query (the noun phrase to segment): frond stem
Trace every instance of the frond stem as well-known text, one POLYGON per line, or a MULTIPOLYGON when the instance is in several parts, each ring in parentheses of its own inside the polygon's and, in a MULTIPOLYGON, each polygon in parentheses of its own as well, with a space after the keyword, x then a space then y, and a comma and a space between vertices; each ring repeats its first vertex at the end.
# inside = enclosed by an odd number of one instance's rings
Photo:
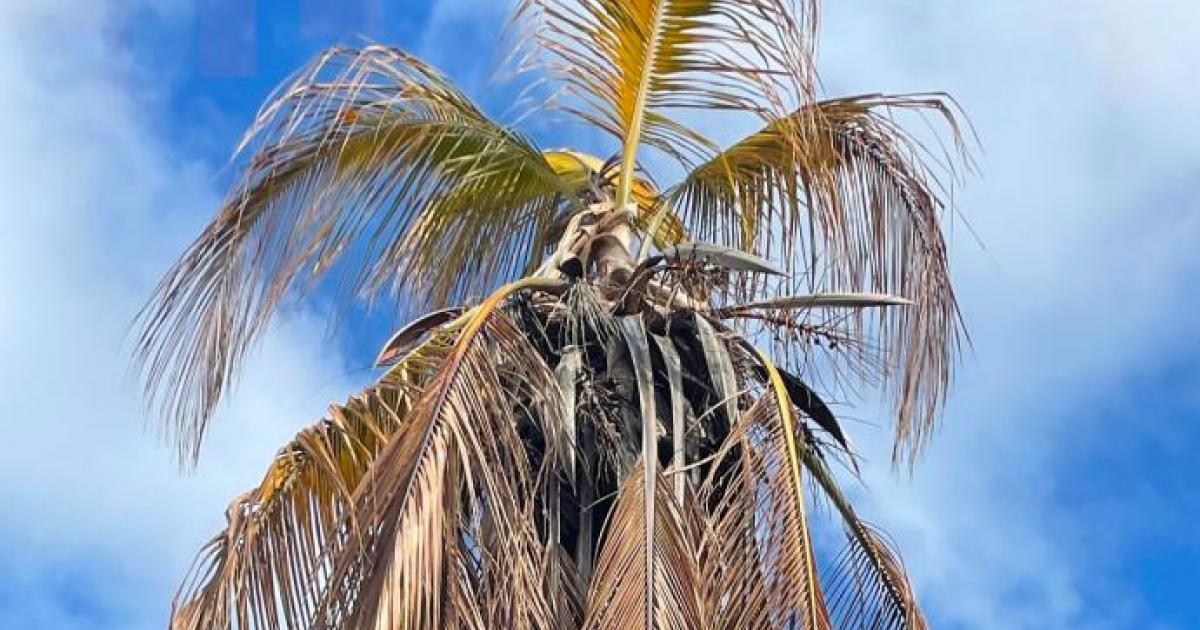
POLYGON ((656 60, 660 39, 664 24, 663 16, 665 0, 659 0, 655 5, 652 32, 646 46, 646 56, 643 63, 643 70, 639 80, 638 90, 635 96, 634 106, 624 142, 621 165, 616 196, 616 208, 623 208, 629 203, 637 154, 645 116, 646 104, 648 100, 653 68, 656 60))

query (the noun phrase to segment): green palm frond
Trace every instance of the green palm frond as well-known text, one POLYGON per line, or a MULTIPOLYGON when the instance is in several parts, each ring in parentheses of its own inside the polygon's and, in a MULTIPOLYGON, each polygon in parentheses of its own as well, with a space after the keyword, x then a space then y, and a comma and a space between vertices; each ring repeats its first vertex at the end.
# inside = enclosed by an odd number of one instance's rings
POLYGON ((458 301, 517 275, 541 254, 534 245, 561 205, 575 203, 580 169, 543 153, 521 134, 496 124, 431 68, 397 49, 374 46, 360 50, 334 49, 311 64, 261 112, 241 148, 250 155, 241 178, 214 220, 162 282, 142 316, 137 354, 146 375, 147 389, 159 399, 186 460, 196 457, 207 421, 245 353, 284 299, 303 294, 342 260, 342 292, 370 296, 387 287, 398 290, 411 311, 458 301))

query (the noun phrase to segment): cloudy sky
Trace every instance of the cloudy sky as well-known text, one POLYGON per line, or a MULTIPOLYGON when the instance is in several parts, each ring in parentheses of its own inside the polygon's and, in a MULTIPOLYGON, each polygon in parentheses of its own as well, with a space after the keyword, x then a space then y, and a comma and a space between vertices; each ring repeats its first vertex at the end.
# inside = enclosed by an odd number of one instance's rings
MULTIPOLYGON (((946 90, 967 109, 983 141, 982 176, 969 181, 957 200, 983 246, 958 229, 953 260, 975 350, 964 362, 943 428, 913 478, 891 475, 878 413, 851 409, 870 461, 865 511, 895 534, 937 628, 1034 629, 1199 628, 1200 500, 1200 327, 1200 200, 1200 4, 1190 0, 1005 0, 841 0, 826 3, 820 58, 828 94, 946 90)), ((162 628, 173 589, 196 549, 221 525, 227 500, 255 481, 278 444, 370 376, 361 368, 388 330, 376 327, 328 335, 322 303, 298 305, 278 319, 216 423, 198 470, 178 475, 169 450, 146 424, 137 390, 128 377, 128 325, 155 281, 210 215, 230 178, 224 163, 239 133, 273 85, 327 44, 366 37, 399 44, 436 62, 497 112, 504 98, 487 98, 493 36, 502 17, 496 1, 307 0, 0 0, 0 421, 6 437, 0 471, 0 628, 162 628)))

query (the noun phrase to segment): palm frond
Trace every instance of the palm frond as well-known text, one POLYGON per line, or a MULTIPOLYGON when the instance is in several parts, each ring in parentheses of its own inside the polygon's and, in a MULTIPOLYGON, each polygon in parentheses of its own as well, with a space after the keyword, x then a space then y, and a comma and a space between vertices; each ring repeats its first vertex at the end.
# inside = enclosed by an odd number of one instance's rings
POLYGON ((713 264, 729 271, 752 272, 774 275, 785 275, 785 272, 769 261, 750 253, 729 247, 700 242, 687 242, 662 249, 662 257, 669 261, 713 264))
POLYGON ((720 406, 724 410, 727 420, 731 425, 737 423, 739 394, 737 373, 724 339, 720 337, 716 329, 706 318, 697 314, 693 318, 703 353, 708 374, 720 406))
MULTIPOLYGON (((784 369, 776 367, 775 370, 782 382, 790 404, 804 414, 804 416, 816 423, 850 459, 851 464, 854 465, 854 452, 849 443, 849 439, 826 402, 820 398, 812 388, 800 378, 784 369)), ((770 373, 762 365, 755 366, 756 376, 765 381, 770 381, 770 373)))
POLYGON ((866 627, 881 630, 925 630, 926 624, 902 566, 892 550, 873 527, 861 521, 825 461, 823 453, 801 433, 792 416, 791 405, 796 404, 809 411, 810 417, 828 416, 819 424, 837 426, 828 409, 802 382, 772 365, 769 358, 759 351, 760 364, 771 387, 770 397, 781 405, 778 423, 769 425, 791 433, 782 435, 787 451, 788 466, 796 470, 802 467, 842 518, 847 538, 847 548, 832 565, 826 567, 822 583, 826 591, 823 597, 822 610, 828 612, 829 618, 824 622, 835 628, 866 627))
POLYGON ((736 317, 740 314, 751 311, 768 310, 789 310, 823 308, 852 308, 857 309, 893 306, 913 306, 913 302, 905 298, 883 294, 855 293, 820 293, 813 294, 772 298, 748 303, 736 304, 718 309, 717 314, 722 317, 736 317))
POLYGON ((770 389, 746 415, 746 422, 752 426, 758 425, 766 432, 764 460, 769 468, 764 471, 771 480, 767 485, 769 492, 767 500, 779 522, 767 525, 769 546, 772 542, 779 547, 767 551, 769 566, 769 583, 776 586, 769 591, 778 595, 775 605, 776 610, 790 610, 791 622, 805 628, 820 630, 831 627, 818 573, 810 527, 807 516, 802 469, 805 448, 783 379, 765 354, 760 353, 759 359, 768 374, 770 389), (774 542, 774 535, 779 535, 779 542, 774 542))
POLYGON ((675 476, 674 484, 675 500, 684 505, 687 487, 684 469, 687 465, 686 430, 686 413, 685 408, 687 403, 683 381, 683 368, 680 356, 670 338, 665 336, 653 335, 655 346, 662 358, 666 377, 667 397, 670 408, 671 430, 671 468, 675 476))
POLYGON ((825 573, 830 576, 826 583, 830 612, 836 627, 867 627, 879 630, 926 630, 927 625, 905 571, 895 551, 875 528, 859 519, 852 505, 840 488, 834 475, 819 454, 811 449, 804 454, 805 465, 812 478, 842 518, 847 540, 846 548, 825 573))
POLYGON ((641 316, 627 316, 619 320, 623 335, 628 348, 638 392, 638 406, 641 416, 642 450, 641 467, 643 471, 643 507, 644 541, 643 556, 649 565, 644 572, 646 600, 646 629, 651 630, 656 626, 650 620, 654 618, 655 601, 652 595, 655 590, 655 548, 658 483, 658 419, 656 409, 655 391, 649 342, 641 316))
MULTIPOLYGON (((737 424, 729 439, 729 446, 736 446, 722 474, 714 474, 712 480, 701 488, 700 501, 711 506, 708 516, 701 551, 706 600, 713 615, 712 627, 722 629, 778 627, 768 596, 768 568, 763 561, 764 548, 760 515, 766 514, 759 491, 763 468, 759 452, 753 448, 747 423, 737 424)), ((720 471, 724 462, 718 461, 714 471, 720 471)))
POLYGON ((747 112, 770 118, 772 112, 783 116, 789 107, 810 101, 816 83, 812 65, 812 31, 815 24, 815 1, 749 0, 521 0, 515 15, 545 61, 577 100, 568 108, 613 136, 622 144, 621 170, 616 197, 619 206, 628 202, 639 145, 648 145, 687 162, 707 153, 713 145, 670 115, 671 110, 703 108, 747 112))
POLYGON ((379 627, 674 627, 925 628, 901 565, 878 532, 858 520, 793 407, 797 403, 825 427, 811 400, 796 396, 794 378, 732 333, 697 313, 660 333, 644 322, 648 315, 560 314, 572 294, 585 288, 542 278, 508 285, 407 352, 376 387, 386 395, 354 400, 283 450, 260 487, 236 501, 230 525, 206 550, 179 598, 173 621, 176 628, 379 627), (846 526, 848 550, 818 571, 818 551, 807 517, 806 476, 837 509, 846 526), (703 484, 684 477, 679 455, 695 450, 693 465, 706 472, 703 484), (611 441, 596 441, 598 412, 617 421, 611 441), (622 391, 602 409, 586 404, 604 386, 622 391), (641 472, 671 462, 676 483, 641 472), (527 289, 560 297, 557 303, 515 297, 527 289), (595 510, 607 523, 596 539, 587 526, 595 510), (537 327, 580 327, 570 336, 537 327), (611 386, 589 373, 599 364, 611 386), (541 305, 541 314, 522 315, 528 304, 541 305), (670 438, 659 425, 671 418, 670 438))
MULTIPOLYGON (((346 518, 342 528, 362 534, 340 536, 330 548, 332 571, 317 614, 317 626, 397 628, 457 626, 542 628, 555 626, 553 608, 544 589, 542 559, 548 555, 534 522, 534 498, 539 495, 539 474, 530 467, 514 417, 515 409, 537 409, 528 418, 563 429, 556 377, 525 338, 497 308, 512 292, 540 284, 533 280, 505 286, 475 310, 441 368, 409 415, 410 429, 387 445, 355 492, 352 518, 346 518)), ((555 454, 546 454, 546 461, 560 461, 555 454)))
MULTIPOLYGON (((944 168, 950 179, 956 178, 955 158, 971 166, 952 101, 940 95, 865 96, 824 101, 801 109, 737 143, 693 171, 663 195, 681 215, 695 237, 741 248, 778 261, 803 289, 833 292, 866 292, 902 295, 916 303, 912 308, 887 310, 868 319, 886 360, 880 364, 899 371, 893 378, 889 368, 881 376, 891 381, 896 398, 895 460, 910 459, 924 446, 941 406, 964 334, 948 270, 947 249, 942 227, 944 187, 952 182, 939 180, 937 168, 944 168), (902 128, 894 117, 895 112, 931 113, 947 124, 955 146, 944 157, 934 153, 902 128)), ((850 319, 853 335, 861 337, 863 317, 850 319)))
POLYGON ((687 524, 695 518, 672 499, 666 480, 655 472, 656 482, 647 482, 644 468, 639 463, 624 482, 604 534, 595 576, 588 597, 588 606, 583 627, 588 629, 699 630, 710 627, 710 617, 705 607, 698 556, 697 541, 692 535, 697 530, 687 524), (652 488, 652 502, 647 506, 642 493, 643 488, 652 488))
POLYGON ((393 385, 379 385, 341 406, 334 406, 325 420, 300 432, 275 458, 259 486, 235 498, 227 512, 228 526, 205 546, 176 597, 171 623, 172 630, 275 629, 301 626, 310 620, 317 604, 311 587, 329 570, 321 555, 326 539, 336 530, 350 505, 352 493, 382 446, 405 427, 411 392, 393 385))
POLYGON ((458 330, 448 327, 395 362, 377 383, 343 405, 332 406, 326 418, 300 432, 279 451, 260 484, 235 498, 227 511, 227 526, 205 545, 176 595, 171 618, 171 630, 273 630, 310 624, 319 601, 316 588, 332 568, 324 548, 352 512, 354 491, 383 447, 408 427, 408 412, 457 340, 458 330))
POLYGON ((334 48, 316 60, 262 110, 239 150, 248 155, 237 184, 211 224, 167 275, 141 316, 137 355, 151 399, 160 405, 185 461, 196 458, 208 419, 251 345, 285 297, 301 295, 335 267, 341 269, 343 293, 370 297, 389 287, 403 293, 410 313, 460 300, 517 275, 542 253, 534 244, 562 204, 578 202, 569 182, 580 179, 569 162, 552 162, 525 137, 494 122, 434 70, 396 48, 373 46, 359 50, 334 48))
POLYGON ((375 365, 379 366, 391 363, 403 356, 423 337, 432 331, 454 321, 463 316, 463 307, 449 307, 431 312, 414 320, 398 331, 385 343, 375 360, 375 365))

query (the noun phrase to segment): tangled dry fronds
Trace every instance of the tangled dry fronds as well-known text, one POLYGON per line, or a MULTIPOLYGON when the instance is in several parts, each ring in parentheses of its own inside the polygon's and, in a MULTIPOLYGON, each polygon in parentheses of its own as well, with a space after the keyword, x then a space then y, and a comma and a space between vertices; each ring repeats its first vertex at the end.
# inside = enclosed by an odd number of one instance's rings
POLYGON ((197 458, 209 420, 251 346, 281 305, 333 283, 347 304, 389 296, 410 322, 380 352, 380 381, 282 448, 261 483, 230 504, 227 527, 206 546, 175 601, 172 628, 700 628, 923 629, 926 625, 896 553, 883 534, 859 518, 839 484, 860 465, 829 395, 877 385, 895 395, 895 462, 910 462, 927 441, 941 409, 964 332, 950 277, 942 225, 949 189, 970 165, 955 103, 945 95, 868 95, 821 100, 813 64, 816 0, 521 0, 511 30, 518 67, 539 69, 566 89, 554 106, 596 127, 617 143, 609 159, 570 149, 544 149, 517 129, 494 121, 436 70, 401 50, 383 46, 330 50, 294 76, 261 111, 241 146, 242 174, 216 217, 162 282, 141 318, 138 363, 186 462, 197 458), (678 114, 699 108, 755 120, 760 130, 722 149, 678 114), (830 554, 811 528, 813 504, 831 505, 846 534, 846 550, 830 554), (684 177, 664 188, 638 165, 644 148, 677 159, 684 177), (952 142, 937 154, 901 124, 914 113, 942 123, 952 142))

